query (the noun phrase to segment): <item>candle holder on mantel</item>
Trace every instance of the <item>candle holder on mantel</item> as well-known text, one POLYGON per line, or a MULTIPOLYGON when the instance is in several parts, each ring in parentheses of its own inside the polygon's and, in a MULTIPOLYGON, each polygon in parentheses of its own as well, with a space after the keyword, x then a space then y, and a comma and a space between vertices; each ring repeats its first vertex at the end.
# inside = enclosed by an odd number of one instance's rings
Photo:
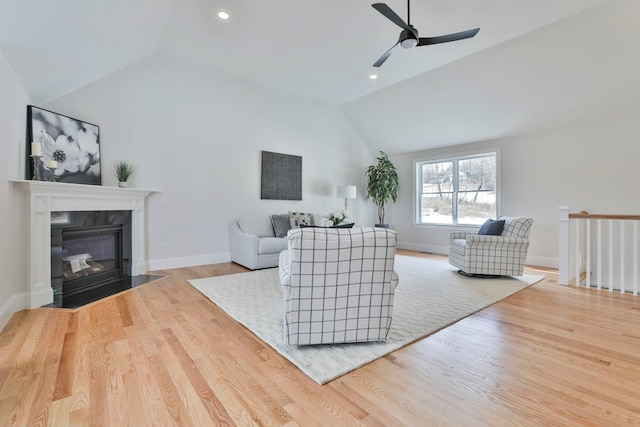
POLYGON ((42 156, 38 155, 30 155, 31 159, 32 157, 33 172, 32 176, 32 180, 39 181, 41 180, 40 173, 39 163, 42 156))
POLYGON ((52 169, 48 166, 46 166, 46 169, 50 171, 50 177, 49 181, 52 182, 56 182, 55 179, 55 169, 56 168, 52 169))

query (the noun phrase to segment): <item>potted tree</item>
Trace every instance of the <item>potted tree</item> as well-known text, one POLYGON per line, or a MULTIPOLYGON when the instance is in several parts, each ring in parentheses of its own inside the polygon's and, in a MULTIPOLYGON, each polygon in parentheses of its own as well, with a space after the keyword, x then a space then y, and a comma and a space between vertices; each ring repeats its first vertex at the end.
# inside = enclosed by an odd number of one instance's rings
POLYGON ((127 182, 129 178, 133 173, 135 169, 133 165, 126 161, 119 161, 114 164, 114 172, 119 182, 119 187, 127 187, 128 183, 127 182))
POLYGON ((388 224, 384 223, 385 210, 384 209, 385 204, 391 201, 396 202, 398 194, 398 177, 396 169, 392 162, 388 159, 388 155, 380 150, 380 154, 377 158, 377 164, 368 166, 365 171, 365 175, 367 179, 367 191, 366 200, 371 199, 378 208, 378 218, 380 223, 375 226, 388 228, 388 224))

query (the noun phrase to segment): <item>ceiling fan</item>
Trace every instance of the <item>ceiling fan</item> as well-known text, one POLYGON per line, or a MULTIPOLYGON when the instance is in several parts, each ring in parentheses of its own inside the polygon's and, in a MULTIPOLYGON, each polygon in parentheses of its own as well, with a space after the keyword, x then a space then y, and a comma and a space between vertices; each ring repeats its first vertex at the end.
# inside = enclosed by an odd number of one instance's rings
POLYGON ((388 19, 404 30, 401 33, 398 41, 373 64, 374 67, 380 67, 387 59, 391 54, 393 50, 398 44, 404 48, 412 48, 416 46, 423 46, 443 43, 465 39, 474 37, 478 32, 480 28, 434 37, 419 38, 418 34, 418 30, 413 27, 410 23, 410 0, 407 0, 407 24, 388 6, 383 3, 376 3, 371 5, 374 8, 388 19))

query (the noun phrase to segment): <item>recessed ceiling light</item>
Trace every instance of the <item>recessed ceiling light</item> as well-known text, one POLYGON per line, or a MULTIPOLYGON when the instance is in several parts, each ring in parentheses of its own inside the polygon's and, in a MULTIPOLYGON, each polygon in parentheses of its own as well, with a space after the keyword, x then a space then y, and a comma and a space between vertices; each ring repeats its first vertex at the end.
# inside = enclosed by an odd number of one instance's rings
POLYGON ((217 12, 217 17, 222 20, 225 21, 230 19, 230 13, 226 11, 222 10, 221 10, 217 12))
POLYGON ((369 79, 374 80, 378 78, 378 75, 374 74, 370 74, 369 77, 369 79))

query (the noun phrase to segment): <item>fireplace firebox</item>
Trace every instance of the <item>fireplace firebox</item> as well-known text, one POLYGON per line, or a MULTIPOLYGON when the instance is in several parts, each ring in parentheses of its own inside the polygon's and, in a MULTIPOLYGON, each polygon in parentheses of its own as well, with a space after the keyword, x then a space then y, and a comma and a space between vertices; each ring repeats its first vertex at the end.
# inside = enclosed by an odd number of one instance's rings
POLYGON ((54 306, 72 308, 131 287, 131 215, 130 211, 80 211, 76 212, 52 212, 51 235, 51 281, 54 293, 54 306))

